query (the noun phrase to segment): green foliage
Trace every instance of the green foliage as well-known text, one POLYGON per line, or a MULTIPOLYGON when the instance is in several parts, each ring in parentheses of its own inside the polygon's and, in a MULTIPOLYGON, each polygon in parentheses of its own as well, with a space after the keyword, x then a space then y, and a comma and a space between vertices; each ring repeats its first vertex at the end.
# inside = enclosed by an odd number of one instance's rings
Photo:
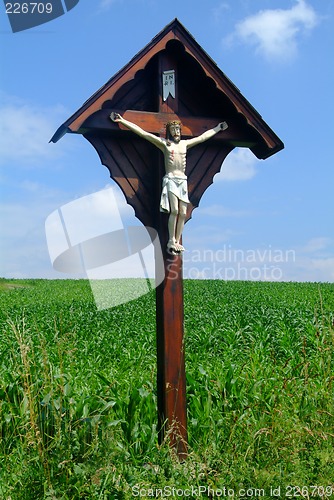
POLYGON ((185 281, 185 327, 188 411, 189 457, 181 464, 166 444, 157 446, 155 312, 154 292, 127 304, 97 312, 88 281, 0 280, 0 498, 9 500, 52 499, 130 499, 142 488, 141 498, 148 498, 161 489, 174 487, 180 491, 189 488, 233 489, 236 498, 240 488, 262 488, 267 498, 271 487, 284 489, 288 485, 318 485, 333 487, 334 403, 333 397, 334 289, 333 284, 316 284, 203 281, 185 281))

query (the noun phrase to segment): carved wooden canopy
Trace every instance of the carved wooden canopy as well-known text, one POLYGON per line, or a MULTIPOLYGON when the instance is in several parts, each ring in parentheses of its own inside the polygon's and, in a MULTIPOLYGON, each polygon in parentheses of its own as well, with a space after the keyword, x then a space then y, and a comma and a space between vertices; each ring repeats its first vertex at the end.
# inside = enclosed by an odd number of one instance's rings
POLYGON ((226 156, 236 147, 248 147, 259 159, 264 159, 284 148, 282 142, 235 86, 217 66, 176 18, 167 26, 123 68, 92 96, 56 132, 50 141, 57 142, 66 132, 82 134, 94 146, 102 162, 110 170, 110 175, 121 188, 129 204, 134 208, 136 216, 147 226, 156 227, 158 223, 155 215, 159 210, 159 202, 163 170, 162 153, 151 144, 125 129, 121 130, 118 124, 109 119, 110 111, 116 111, 146 130, 165 137, 165 124, 171 119, 181 120, 183 137, 196 136, 225 119, 230 127, 212 139, 190 150, 187 159, 187 171, 190 203, 188 214, 189 219, 194 207, 198 206, 201 197, 206 189, 213 181, 214 175, 219 171, 226 156), (170 96, 164 101, 162 73, 171 70, 175 72, 175 97, 170 96))

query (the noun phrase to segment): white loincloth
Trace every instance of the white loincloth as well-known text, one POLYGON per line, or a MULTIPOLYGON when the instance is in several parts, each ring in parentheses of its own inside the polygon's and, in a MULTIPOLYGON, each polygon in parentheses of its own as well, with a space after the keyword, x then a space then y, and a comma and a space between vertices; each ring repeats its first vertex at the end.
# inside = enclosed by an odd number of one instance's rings
POLYGON ((173 193, 179 200, 189 204, 187 178, 186 176, 182 177, 178 176, 173 176, 172 174, 168 174, 163 177, 162 184, 162 190, 160 204, 160 212, 170 212, 169 192, 173 193))

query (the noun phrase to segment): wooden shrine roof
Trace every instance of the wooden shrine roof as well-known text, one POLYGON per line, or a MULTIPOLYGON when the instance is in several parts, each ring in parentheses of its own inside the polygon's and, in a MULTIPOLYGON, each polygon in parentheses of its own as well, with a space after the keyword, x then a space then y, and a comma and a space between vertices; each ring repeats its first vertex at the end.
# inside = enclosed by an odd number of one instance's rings
MULTIPOLYGON (((152 39, 150 43, 134 56, 130 62, 119 71, 84 103, 73 115, 60 126, 50 141, 55 143, 66 133, 78 133, 86 136, 95 133, 106 133, 114 131, 119 127, 108 119, 111 109, 123 111, 127 109, 148 111, 155 112, 156 103, 147 96, 144 100, 139 94, 137 102, 133 102, 134 89, 136 84, 144 79, 147 84, 151 66, 157 55, 166 50, 178 56, 181 73, 183 68, 183 80, 189 79, 187 90, 183 92, 184 98, 180 105, 181 116, 194 116, 193 108, 195 100, 191 98, 191 87, 204 86, 206 90, 203 96, 205 103, 203 110, 206 116, 217 122, 227 119, 231 134, 235 128, 240 132, 240 138, 236 139, 234 133, 231 142, 231 147, 249 147, 258 158, 264 159, 274 154, 284 148, 283 143, 231 81, 219 68, 216 64, 178 20, 174 20, 152 39), (123 107, 126 100, 126 91, 132 94, 131 106, 123 107), (123 105, 117 107, 118 99, 123 105)), ((146 94, 152 94, 152 89, 148 88, 146 94)), ((199 103, 199 115, 203 114, 199 103)), ((197 91, 196 98, 200 96, 197 91)), ((187 135, 184 130, 182 135, 187 135)))

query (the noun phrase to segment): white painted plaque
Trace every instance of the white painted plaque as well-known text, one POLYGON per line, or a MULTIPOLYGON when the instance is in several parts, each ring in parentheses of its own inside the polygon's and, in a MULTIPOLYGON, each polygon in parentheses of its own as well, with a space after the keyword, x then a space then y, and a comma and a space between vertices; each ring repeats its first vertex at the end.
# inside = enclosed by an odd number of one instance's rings
POLYGON ((174 99, 175 97, 175 71, 173 70, 163 71, 163 101, 166 101, 169 95, 170 94, 174 99))

